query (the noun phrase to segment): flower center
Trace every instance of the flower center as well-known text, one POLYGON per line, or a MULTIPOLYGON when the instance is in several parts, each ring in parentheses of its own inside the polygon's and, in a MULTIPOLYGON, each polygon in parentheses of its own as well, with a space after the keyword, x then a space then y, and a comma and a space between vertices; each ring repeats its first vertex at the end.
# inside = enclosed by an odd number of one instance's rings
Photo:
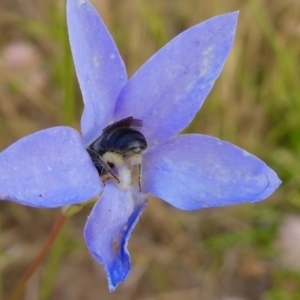
POLYGON ((142 127, 142 121, 132 117, 128 117, 112 124, 103 129, 101 136, 94 141, 87 149, 88 152, 104 183, 108 179, 114 178, 122 189, 127 189, 131 186, 137 185, 140 189, 140 168, 142 160, 142 153, 147 147, 147 143, 143 134, 135 128, 142 127))

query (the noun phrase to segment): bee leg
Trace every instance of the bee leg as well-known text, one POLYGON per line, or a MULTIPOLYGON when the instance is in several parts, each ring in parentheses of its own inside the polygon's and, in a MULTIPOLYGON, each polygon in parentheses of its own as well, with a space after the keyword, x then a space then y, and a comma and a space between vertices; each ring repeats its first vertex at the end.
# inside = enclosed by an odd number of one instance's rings
POLYGON ((141 193, 141 162, 138 166, 138 180, 139 190, 141 193))

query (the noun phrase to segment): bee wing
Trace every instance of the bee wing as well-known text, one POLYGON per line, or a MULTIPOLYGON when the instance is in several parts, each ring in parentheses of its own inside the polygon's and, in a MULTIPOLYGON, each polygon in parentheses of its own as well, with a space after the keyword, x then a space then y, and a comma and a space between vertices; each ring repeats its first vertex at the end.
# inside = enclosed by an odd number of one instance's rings
POLYGON ((104 134, 108 132, 109 131, 119 128, 126 127, 124 128, 137 127, 142 127, 143 125, 143 124, 142 120, 138 119, 135 119, 131 116, 116 122, 104 128, 102 134, 104 134))
POLYGON ((143 125, 143 121, 139 119, 132 119, 132 123, 131 123, 130 127, 142 127, 143 125))

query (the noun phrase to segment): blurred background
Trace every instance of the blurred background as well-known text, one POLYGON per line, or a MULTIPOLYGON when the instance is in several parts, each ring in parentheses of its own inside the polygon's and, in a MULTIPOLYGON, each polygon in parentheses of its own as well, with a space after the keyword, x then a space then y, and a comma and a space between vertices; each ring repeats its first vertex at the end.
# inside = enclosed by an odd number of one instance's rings
MULTIPOLYGON (((127 280, 112 294, 108 293, 107 282, 103 269, 91 257, 83 241, 82 232, 89 209, 85 209, 69 220, 50 253, 26 286, 22 300, 88 299, 195 300, 285 300, 300 299, 300 77, 300 0, 151 0, 92 0, 100 13, 117 43, 130 76, 154 53, 176 35, 193 25, 218 14, 240 10, 237 34, 233 49, 221 75, 201 110, 187 131, 212 135, 234 143, 266 161, 279 175, 284 182, 278 191, 263 203, 209 209, 193 212, 182 212, 156 199, 151 199, 131 237, 129 247, 132 258, 132 270, 127 280)), ((43 128, 64 124, 79 128, 82 100, 75 75, 67 37, 65 15, 65 1, 0 0, 0 151, 20 138, 43 128)), ((6 299, 43 244, 60 210, 40 210, 0 201, 0 299, 6 299)))

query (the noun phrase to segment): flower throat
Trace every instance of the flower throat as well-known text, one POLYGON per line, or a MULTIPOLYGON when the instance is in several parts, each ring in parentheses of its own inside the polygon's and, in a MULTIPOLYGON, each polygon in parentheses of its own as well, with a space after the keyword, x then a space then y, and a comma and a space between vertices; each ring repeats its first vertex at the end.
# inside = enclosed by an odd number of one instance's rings
POLYGON ((132 180, 136 177, 140 188, 140 168, 142 159, 141 154, 147 147, 147 143, 143 134, 134 128, 142 128, 142 120, 136 119, 132 117, 128 117, 112 124, 103 129, 101 136, 96 139, 92 144, 87 147, 87 150, 102 180, 104 181, 108 178, 112 177, 125 189, 132 184, 132 180))

